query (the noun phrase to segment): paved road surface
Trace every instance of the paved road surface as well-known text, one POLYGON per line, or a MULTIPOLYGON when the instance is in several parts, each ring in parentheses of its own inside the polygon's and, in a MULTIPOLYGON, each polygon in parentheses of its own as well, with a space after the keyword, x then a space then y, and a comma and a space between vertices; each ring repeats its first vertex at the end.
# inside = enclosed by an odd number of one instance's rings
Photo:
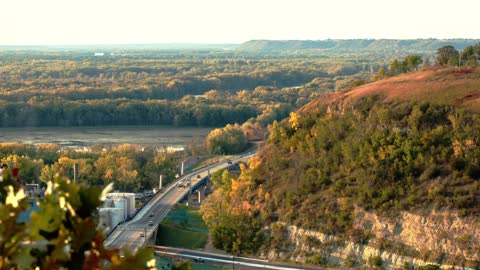
MULTIPOLYGON (((135 252, 141 247, 146 245, 146 241, 152 237, 158 225, 166 216, 172 207, 182 199, 189 191, 188 187, 182 188, 177 186, 178 181, 182 181, 186 182, 187 178, 192 178, 192 186, 196 186, 200 180, 208 175, 208 169, 212 173, 218 170, 222 170, 231 165, 226 160, 222 162, 210 165, 192 172, 179 178, 178 180, 166 187, 162 193, 157 193, 142 209, 131 221, 117 227, 109 236, 105 241, 106 248, 127 248, 131 252, 135 252), (149 221, 152 221, 153 225, 149 226, 149 221), (200 174, 200 178, 196 177, 200 174), (152 212, 154 216, 150 216, 152 212)), ((255 154, 247 154, 249 155, 238 156, 231 159, 232 163, 243 162, 255 154)))
POLYGON ((200 258, 207 264, 237 269, 253 270, 258 269, 298 270, 301 269, 309 270, 328 269, 314 266, 300 265, 296 265, 271 262, 265 260, 227 255, 223 255, 199 251, 161 246, 154 246, 155 253, 160 255, 165 254, 181 257, 196 261, 200 258))

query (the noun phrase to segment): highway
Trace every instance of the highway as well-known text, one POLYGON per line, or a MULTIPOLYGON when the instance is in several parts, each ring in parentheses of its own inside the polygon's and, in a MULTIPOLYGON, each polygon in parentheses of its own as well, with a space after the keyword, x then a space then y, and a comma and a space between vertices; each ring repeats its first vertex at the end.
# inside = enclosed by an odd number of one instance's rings
MULTIPOLYGON (((225 160, 221 162, 204 167, 183 176, 168 186, 163 188, 163 192, 158 192, 135 216, 132 220, 124 224, 118 225, 114 231, 109 236, 104 243, 107 248, 125 248, 134 253, 141 247, 146 246, 147 241, 153 236, 158 225, 167 215, 171 208, 181 200, 189 191, 189 187, 177 187, 177 183, 180 181, 186 182, 190 177, 193 188, 204 178, 208 176, 208 169, 212 173, 218 170, 222 170, 232 165, 225 160), (152 221, 152 225, 149 225, 149 221, 152 221), (200 178, 196 177, 200 174, 200 178)), ((233 164, 246 161, 256 153, 233 157, 231 160, 233 164)))
POLYGON ((270 262, 266 260, 228 255, 223 255, 199 251, 161 246, 154 246, 155 253, 159 255, 166 254, 166 255, 175 256, 199 262, 199 258, 207 264, 237 269, 243 269, 247 270, 252 269, 267 269, 290 270, 298 270, 302 269, 309 270, 328 269, 319 267, 307 265, 296 265, 281 263, 270 262))

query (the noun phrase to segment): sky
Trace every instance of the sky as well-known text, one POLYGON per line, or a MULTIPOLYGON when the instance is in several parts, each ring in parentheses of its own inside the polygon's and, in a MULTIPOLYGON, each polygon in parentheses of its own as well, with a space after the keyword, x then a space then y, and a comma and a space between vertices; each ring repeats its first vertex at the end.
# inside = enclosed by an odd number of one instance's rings
POLYGON ((240 43, 254 39, 290 40, 294 39, 309 40, 367 38, 381 39, 442 38, 480 38, 478 15, 480 0, 458 0, 454 1, 438 0, 259 0, 0 0, 0 45, 61 45, 106 44, 181 43, 240 43))

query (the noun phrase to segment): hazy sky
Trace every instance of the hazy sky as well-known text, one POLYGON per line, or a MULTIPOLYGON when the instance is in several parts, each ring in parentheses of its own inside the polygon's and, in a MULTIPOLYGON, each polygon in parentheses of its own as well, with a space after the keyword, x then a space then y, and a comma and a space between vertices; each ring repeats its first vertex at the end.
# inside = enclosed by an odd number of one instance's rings
POLYGON ((0 44, 105 44, 128 43, 239 43, 253 39, 309 39, 314 40, 331 38, 335 39, 354 38, 480 38, 478 14, 480 0, 458 0, 454 1, 438 0, 271 0, 0 0, 0 44))

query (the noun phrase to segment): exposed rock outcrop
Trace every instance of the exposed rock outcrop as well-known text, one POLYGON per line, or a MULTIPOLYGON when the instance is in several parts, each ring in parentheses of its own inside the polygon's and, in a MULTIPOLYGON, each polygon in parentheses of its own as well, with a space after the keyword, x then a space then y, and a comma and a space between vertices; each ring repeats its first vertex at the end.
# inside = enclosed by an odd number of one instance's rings
POLYGON ((327 261, 343 265, 348 261, 358 266, 368 262, 369 258, 377 256, 381 258, 386 269, 393 269, 402 268, 405 262, 413 265, 438 264, 444 267, 461 269, 465 266, 474 268, 479 266, 480 258, 480 228, 479 220, 471 218, 467 219, 461 218, 458 214, 445 211, 432 211, 427 215, 423 216, 407 212, 403 212, 395 218, 384 218, 359 208, 355 210, 356 217, 353 227, 358 230, 369 233, 370 239, 367 244, 341 239, 335 236, 324 234, 316 231, 308 230, 282 223, 288 233, 285 236, 290 244, 289 249, 281 252, 270 252, 269 257, 274 258, 290 256, 295 261, 305 261, 314 254, 319 254, 327 261))

